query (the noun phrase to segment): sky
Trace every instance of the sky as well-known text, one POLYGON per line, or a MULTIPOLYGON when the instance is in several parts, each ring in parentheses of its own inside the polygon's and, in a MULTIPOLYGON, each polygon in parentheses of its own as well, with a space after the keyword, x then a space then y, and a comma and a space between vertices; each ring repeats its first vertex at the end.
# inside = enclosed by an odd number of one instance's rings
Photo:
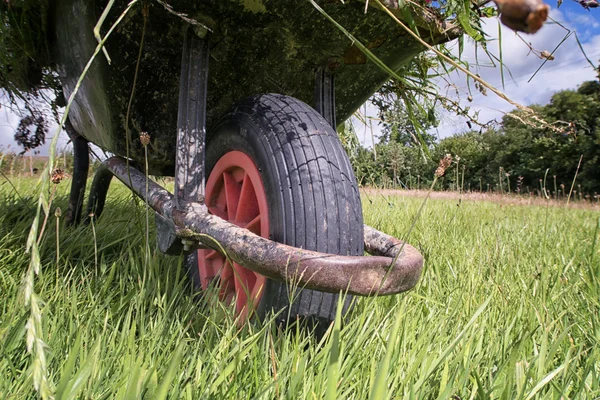
MULTIPOLYGON (((502 91, 511 99, 524 105, 537 104, 546 104, 555 92, 565 89, 574 89, 584 81, 596 79, 596 73, 587 62, 576 41, 574 33, 564 41, 554 54, 555 60, 547 62, 530 82, 527 82, 543 61, 532 52, 529 47, 511 30, 501 25, 502 42, 498 41, 499 20, 495 18, 485 19, 483 28, 492 40, 488 43, 488 50, 499 57, 502 44, 502 58, 506 66, 504 88, 499 68, 493 66, 480 49, 477 59, 480 65, 476 66, 476 49, 472 41, 466 40, 462 58, 470 63, 474 71, 480 74, 482 78, 502 91)), ((555 2, 548 3, 551 8, 550 17, 564 26, 564 28, 549 20, 540 31, 533 35, 521 34, 522 38, 538 51, 546 50, 552 52, 571 30, 577 34, 587 55, 594 64, 600 63, 600 9, 585 10, 573 0, 565 0, 558 9, 555 2)), ((463 106, 469 106, 474 111, 479 111, 479 121, 500 120, 504 113, 511 111, 514 107, 488 91, 487 97, 474 90, 472 103, 467 101, 467 80, 464 74, 457 72, 438 82, 438 88, 453 98, 456 87, 460 94, 458 98, 463 106)), ((18 149, 13 139, 15 130, 20 118, 3 105, 0 109, 0 150, 9 147, 14 150, 18 149)), ((440 112, 440 125, 431 132, 441 138, 468 130, 465 119, 446 112, 440 112)), ((359 138, 364 145, 371 146, 371 131, 357 123, 356 128, 359 138)), ((57 130, 56 125, 51 125, 45 146, 40 149, 42 154, 47 154, 48 144, 57 130)), ((58 145, 59 150, 65 147, 69 141, 63 132, 58 145)), ((367 105, 367 114, 375 117, 378 113, 374 106, 367 105)), ((457 56, 458 48, 456 43, 451 43, 449 47, 457 56)), ((380 127, 373 122, 373 128, 376 137, 380 131, 380 127)))

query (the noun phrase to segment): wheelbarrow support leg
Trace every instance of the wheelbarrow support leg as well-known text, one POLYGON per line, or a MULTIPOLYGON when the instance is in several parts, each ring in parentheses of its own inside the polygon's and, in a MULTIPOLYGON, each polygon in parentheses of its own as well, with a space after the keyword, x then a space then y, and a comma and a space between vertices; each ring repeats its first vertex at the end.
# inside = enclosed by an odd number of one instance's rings
MULTIPOLYGON (((206 107, 209 59, 209 40, 208 33, 199 33, 189 28, 185 35, 181 69, 178 114, 176 163, 175 172, 175 208, 179 210, 184 202, 197 202, 204 211, 205 180, 206 114, 206 107)), ((176 228, 172 221, 156 213, 157 239, 159 248, 164 254, 179 255, 182 251, 189 252, 195 247, 190 245, 187 241, 183 244, 177 236, 176 228)), ((195 251, 189 257, 196 257, 195 251)))
POLYGON ((89 216, 92 215, 94 219, 99 218, 102 213, 111 181, 113 176, 112 172, 102 164, 97 170, 94 176, 88 199, 87 214, 85 222, 89 222, 89 216))
POLYGON ((202 38, 189 28, 186 33, 183 52, 180 85, 178 116, 177 148, 175 176, 175 199, 177 208, 180 201, 194 201, 203 204, 205 191, 205 168, 204 164, 206 135, 206 107, 209 55, 208 32, 202 38))
POLYGON ((74 158, 73 174, 69 199, 68 208, 66 216, 66 220, 69 225, 77 225, 80 221, 83 202, 85 194, 86 184, 89 167, 89 152, 88 141, 77 133, 68 119, 64 127, 73 144, 74 158))

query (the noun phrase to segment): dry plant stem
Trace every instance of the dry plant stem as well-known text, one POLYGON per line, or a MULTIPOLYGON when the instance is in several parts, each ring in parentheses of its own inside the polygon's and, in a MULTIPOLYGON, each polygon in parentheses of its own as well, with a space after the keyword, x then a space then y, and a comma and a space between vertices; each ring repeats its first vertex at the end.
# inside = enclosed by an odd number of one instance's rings
POLYGON ((504 100, 515 107, 528 113, 533 114, 533 110, 527 107, 515 102, 509 98, 503 93, 482 79, 457 63, 453 60, 436 49, 423 40, 402 22, 386 7, 381 4, 380 0, 375 0, 384 11, 397 23, 422 45, 446 61, 450 64, 487 88, 504 100))
POLYGON ((184 21, 189 24, 206 30, 212 32, 213 30, 206 25, 197 20, 190 18, 187 14, 180 12, 175 11, 172 6, 165 2, 160 0, 154 0, 160 4, 164 7, 166 11, 178 17, 184 21))
MULTIPOLYGON (((125 126, 126 152, 126 160, 129 171, 130 149, 130 142, 129 127, 130 113, 133 100, 135 94, 135 90, 139 71, 139 67, 141 62, 142 53, 145 37, 146 28, 147 22, 147 16, 146 11, 142 10, 143 19, 143 23, 142 32, 138 54, 131 91, 126 113, 125 126)), ((128 176, 130 182, 131 184, 131 175, 128 176)))
MULTIPOLYGON (((93 30, 94 35, 98 42, 99 44, 101 40, 101 38, 100 29, 109 12, 113 5, 115 0, 109 0, 109 2, 107 6, 104 10, 97 23, 93 30)), ((111 64, 111 60, 107 51, 105 47, 103 47, 102 50, 107 60, 108 64, 111 64)))
MULTIPOLYGON (((149 265, 150 254, 149 239, 149 206, 147 196, 145 200, 146 222, 146 232, 145 254, 145 259, 146 269, 149 265)), ((144 145, 145 159, 145 167, 146 185, 145 189, 147 194, 149 190, 149 186, 148 179, 149 181, 148 172, 148 145, 144 145)))
POLYGON ((581 164, 583 157, 583 155, 582 154, 579 160, 575 175, 573 180, 572 183, 568 197, 566 204, 568 207, 570 200, 573 190, 576 180, 581 164))

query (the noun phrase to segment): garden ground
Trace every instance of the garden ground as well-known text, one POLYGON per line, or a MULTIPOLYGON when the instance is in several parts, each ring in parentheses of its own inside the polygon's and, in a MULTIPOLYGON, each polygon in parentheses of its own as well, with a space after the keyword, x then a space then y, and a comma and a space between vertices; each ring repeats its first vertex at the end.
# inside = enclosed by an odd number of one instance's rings
MULTIPOLYGON (((597 398, 600 394, 600 249, 599 238, 600 214, 596 207, 580 209, 541 205, 525 206, 509 202, 459 201, 455 198, 430 200, 408 239, 426 258, 422 278, 415 289, 403 295, 373 299, 359 299, 344 325, 336 325, 320 340, 297 325, 283 331, 270 321, 255 321, 239 330, 228 308, 193 293, 180 259, 159 254, 151 236, 150 243, 151 258, 145 259, 145 204, 133 198, 120 183, 113 186, 104 216, 92 225, 68 229, 54 211, 57 206, 65 211, 68 180, 59 185, 40 247, 43 267, 35 281, 35 290, 44 302, 42 313, 49 377, 58 398, 237 398, 241 399, 306 398, 456 398, 597 398)), ((30 259, 23 249, 38 199, 34 180, 22 178, 0 184, 0 398, 36 398, 26 344, 25 325, 31 310, 22 303, 22 278, 30 259)), ((404 238, 424 198, 369 191, 362 195, 366 223, 395 236, 404 238)))

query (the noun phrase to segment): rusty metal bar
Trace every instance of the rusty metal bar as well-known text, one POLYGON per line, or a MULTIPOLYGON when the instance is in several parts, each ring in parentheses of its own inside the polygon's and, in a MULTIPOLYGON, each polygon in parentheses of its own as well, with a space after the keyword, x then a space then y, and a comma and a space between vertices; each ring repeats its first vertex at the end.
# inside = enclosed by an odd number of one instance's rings
POLYGON ((114 175, 143 199, 159 214, 172 220, 177 227, 177 235, 183 238, 194 239, 211 248, 223 252, 234 261, 254 271, 276 280, 294 283, 301 287, 335 293, 346 291, 350 294, 365 296, 396 294, 411 289, 417 282, 421 273, 423 258, 415 248, 365 225, 365 248, 375 256, 346 256, 334 255, 305 250, 274 242, 256 235, 218 217, 207 213, 202 205, 194 202, 180 201, 176 208, 173 195, 153 181, 149 181, 148 190, 146 194, 146 178, 143 173, 129 166, 129 176, 126 163, 122 158, 114 157, 103 162, 114 175))

